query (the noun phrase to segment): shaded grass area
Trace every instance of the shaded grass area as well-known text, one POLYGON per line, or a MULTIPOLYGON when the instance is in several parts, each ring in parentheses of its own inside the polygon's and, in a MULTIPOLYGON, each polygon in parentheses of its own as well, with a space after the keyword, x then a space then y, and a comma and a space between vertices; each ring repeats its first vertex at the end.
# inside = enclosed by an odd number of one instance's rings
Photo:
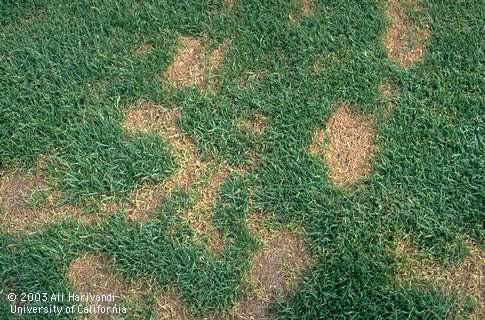
POLYGON ((141 97, 167 107, 176 106, 182 110, 181 129, 192 136, 204 158, 242 165, 256 149, 262 159, 255 171, 242 177, 234 176, 222 186, 214 211, 214 223, 229 241, 219 257, 193 242, 192 229, 176 214, 185 206, 184 194, 166 200, 151 222, 138 224, 126 221, 121 212, 94 226, 84 226, 71 222, 57 223, 33 235, 0 235, 0 318, 11 318, 4 296, 8 292, 34 291, 69 292, 65 269, 71 260, 87 251, 102 251, 114 259, 115 267, 129 279, 150 275, 162 289, 176 284, 192 312, 199 315, 229 309, 240 296, 240 285, 258 244, 244 222, 252 210, 263 210, 270 225, 276 227, 290 223, 299 223, 315 261, 304 274, 304 280, 285 301, 277 301, 273 308, 277 319, 354 318, 455 318, 470 313, 470 305, 457 306, 459 299, 427 284, 403 285, 395 282, 392 248, 401 235, 411 235, 415 246, 444 266, 458 264, 467 253, 463 239, 469 238, 483 247, 485 161, 482 150, 484 143, 484 55, 479 31, 484 29, 483 5, 479 3, 421 1, 424 12, 412 18, 430 26, 430 37, 423 60, 405 70, 389 61, 381 41, 387 25, 382 5, 375 1, 316 1, 312 13, 296 24, 289 23, 289 15, 296 10, 296 1, 240 1, 233 9, 225 8, 222 1, 83 1, 67 4, 56 1, 25 1, 18 5, 2 1, 0 11, 0 168, 15 165, 30 169, 41 154, 51 157, 49 182, 59 187, 65 200, 82 206, 105 197, 122 198, 144 180, 162 181, 176 167, 165 139, 152 135, 126 136, 119 127, 124 108, 141 97), (329 180, 326 166, 306 152, 314 131, 327 121, 336 102, 348 102, 364 114, 383 120, 376 123, 379 153, 374 156, 374 174, 349 192, 334 187, 329 180), (161 85, 161 75, 174 56, 177 34, 203 37, 213 49, 225 40, 230 42, 213 92, 193 88, 179 89, 161 85), (235 125, 239 116, 257 111, 267 117, 268 127, 259 137, 235 125), (384 106, 377 87, 387 79, 398 89, 394 110, 387 118, 381 114, 384 106), (154 49, 140 55, 135 49, 147 40, 154 44, 154 49), (261 79, 251 77, 243 87, 240 82, 247 72, 263 72, 261 79))

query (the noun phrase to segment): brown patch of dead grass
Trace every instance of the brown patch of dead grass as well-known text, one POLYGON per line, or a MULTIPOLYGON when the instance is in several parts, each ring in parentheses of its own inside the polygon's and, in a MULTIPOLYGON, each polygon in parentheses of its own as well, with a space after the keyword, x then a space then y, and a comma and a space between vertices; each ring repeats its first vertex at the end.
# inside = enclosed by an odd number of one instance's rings
MULTIPOLYGON (((123 298, 140 303, 146 302, 146 297, 154 294, 153 281, 149 279, 140 279, 135 282, 129 282, 124 280, 120 275, 115 273, 112 267, 110 259, 106 256, 98 253, 93 254, 88 254, 72 261, 67 270, 67 275, 74 289, 79 294, 103 295, 114 294, 114 301, 96 301, 91 304, 95 307, 98 305, 106 307, 116 305, 123 306, 123 298)), ((91 314, 83 319, 95 320, 102 319, 118 319, 117 315, 107 314, 91 314)))
POLYGON ((398 264, 394 274, 398 281, 410 281, 415 280, 420 281, 424 280, 430 282, 439 287, 447 294, 457 293, 463 295, 473 296, 478 303, 478 308, 472 316, 472 318, 483 319, 485 315, 485 303, 483 295, 485 291, 485 249, 480 247, 469 241, 466 243, 470 253, 459 266, 446 269, 419 252, 407 239, 398 241, 394 254, 398 262, 398 264))
POLYGON ((259 113, 255 113, 247 117, 242 117, 237 120, 237 126, 246 130, 256 135, 261 135, 266 127, 267 125, 267 120, 265 116, 259 113))
MULTIPOLYGON (((276 232, 263 231, 256 221, 253 221, 251 229, 257 232, 263 238, 263 247, 261 251, 257 253, 252 262, 252 267, 248 275, 248 287, 245 288, 245 296, 241 302, 234 308, 232 316, 236 319, 269 319, 268 307, 276 297, 286 297, 290 290, 299 279, 300 275, 303 270, 309 263, 310 259, 303 242, 295 233, 288 230, 283 230, 276 232)), ((255 215, 252 219, 258 219, 259 215, 255 215)))
POLYGON ((190 37, 180 36, 178 39, 178 48, 174 60, 164 73, 164 77, 176 87, 180 88, 194 85, 200 87, 204 87, 209 84, 209 80, 215 75, 224 56, 227 46, 227 42, 222 43, 219 47, 214 49, 210 54, 200 39, 190 37))
POLYGON ((395 105, 395 101, 397 94, 396 90, 389 81, 383 81, 379 86, 379 94, 386 106, 385 109, 385 115, 388 116, 394 111, 395 105))
POLYGON ((353 111, 349 105, 342 104, 332 115, 327 122, 325 131, 319 129, 315 132, 312 144, 309 147, 309 152, 313 153, 325 160, 329 169, 330 178, 336 185, 345 187, 370 174, 372 168, 370 163, 375 134, 374 130, 371 129, 370 122, 366 120, 359 114, 353 111), (323 144, 324 138, 328 141, 327 145, 323 144))
POLYGON ((94 295, 109 294, 114 294, 116 298, 120 298, 123 293, 127 291, 128 285, 118 276, 113 273, 110 260, 106 256, 99 254, 88 254, 72 261, 68 268, 67 273, 68 277, 72 283, 74 289, 79 293, 89 293, 94 295))
POLYGON ((207 236, 209 248, 214 252, 219 252, 223 245, 223 237, 212 225, 212 207, 217 197, 219 187, 232 171, 238 171, 238 169, 232 169, 224 164, 214 164, 209 161, 202 161, 192 140, 187 136, 180 133, 177 127, 177 121, 181 114, 177 111, 171 111, 150 102, 143 102, 129 108, 122 126, 128 131, 157 132, 169 141, 175 156, 178 167, 177 171, 167 180, 157 185, 143 185, 133 191, 127 203, 107 209, 111 210, 123 208, 129 217, 134 220, 143 220, 147 218, 147 212, 153 211, 161 201, 163 197, 177 187, 184 189, 194 189, 198 195, 197 202, 182 216, 189 221, 196 233, 196 238, 200 240, 207 236))
POLYGON ((142 220, 146 218, 146 212, 153 211, 160 202, 163 196, 171 191, 174 187, 180 187, 184 189, 190 188, 198 177, 205 172, 206 164, 201 161, 194 143, 188 136, 181 133, 176 125, 181 113, 176 110, 169 110, 150 102, 143 101, 132 107, 129 107, 122 125, 124 129, 128 131, 149 132, 158 132, 163 138, 168 140, 178 164, 178 168, 174 174, 162 184, 144 184, 137 188, 130 194, 128 202, 123 206, 129 217, 138 220, 142 220))
POLYGON ((409 66, 421 58, 424 53, 427 40, 429 37, 429 30, 421 28, 411 21, 406 11, 411 8, 415 10, 421 10, 415 0, 387 0, 387 6, 386 11, 389 18, 390 22, 387 32, 384 37, 384 43, 390 58, 405 67, 409 66))
POLYGON ((236 3, 237 0, 224 0, 224 4, 226 7, 233 8, 236 3))
POLYGON ((213 206, 217 198, 219 188, 229 175, 231 171, 229 168, 223 165, 218 165, 209 172, 206 172, 204 178, 207 178, 195 185, 195 189, 198 194, 198 199, 192 208, 185 213, 185 218, 190 222, 196 233, 196 239, 201 240, 205 237, 207 237, 209 249, 215 253, 219 252, 223 249, 224 241, 222 234, 213 226, 213 206))
POLYGON ((61 205, 59 199, 60 197, 59 192, 53 190, 46 185, 43 173, 46 164, 49 160, 45 156, 39 158, 36 169, 33 173, 21 173, 19 170, 13 169, 1 173, 0 178, 0 225, 4 227, 7 232, 16 232, 23 231, 34 232, 43 226, 49 224, 62 217, 70 216, 83 222, 85 218, 76 207, 69 205, 61 205), (42 193, 47 197, 40 204, 36 205, 29 204, 28 199, 32 197, 36 192, 42 193))
MULTIPOLYGON (((118 276, 114 274, 111 268, 110 261, 106 256, 99 254, 89 254, 72 261, 67 270, 67 275, 72 284, 75 291, 79 294, 104 295, 114 294, 114 301, 93 301, 91 305, 94 307, 101 306, 106 307, 119 305, 121 298, 129 291, 129 285, 118 276)), ((114 315, 101 314, 90 314, 86 319, 94 320, 101 319, 107 319, 114 318, 114 315)))

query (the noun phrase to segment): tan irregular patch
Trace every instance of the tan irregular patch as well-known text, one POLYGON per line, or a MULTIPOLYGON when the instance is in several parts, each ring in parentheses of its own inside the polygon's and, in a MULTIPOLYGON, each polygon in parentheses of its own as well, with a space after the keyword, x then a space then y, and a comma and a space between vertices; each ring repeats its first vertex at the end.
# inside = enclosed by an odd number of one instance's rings
POLYGON ((370 125, 370 121, 365 120, 361 115, 353 111, 349 105, 343 104, 332 115, 327 122, 325 131, 319 129, 315 132, 312 144, 309 147, 309 152, 313 153, 320 157, 325 159, 328 167, 331 180, 338 186, 347 186, 370 174, 372 169, 370 161, 374 143, 375 133, 370 125), (326 139, 328 143, 324 145, 323 139, 326 139))
POLYGON ((190 189, 195 191, 198 197, 194 205, 182 215, 194 228, 196 238, 204 243, 205 238, 208 242, 209 249, 214 252, 220 252, 223 246, 223 238, 219 231, 214 228, 212 208, 217 198, 219 188, 232 172, 244 173, 248 168, 231 168, 224 164, 220 164, 202 160, 199 155, 195 143, 186 135, 180 133, 177 124, 180 114, 177 110, 169 110, 150 102, 142 102, 130 108, 129 107, 122 125, 127 132, 158 132, 163 138, 168 140, 174 154, 178 168, 167 180, 160 184, 148 184, 142 185, 134 190, 125 204, 112 206, 107 206, 105 210, 112 211, 116 209, 124 209, 130 219, 137 220, 144 220, 148 217, 147 213, 153 211, 160 203, 165 195, 169 194, 174 188, 190 189))
POLYGON ((395 271, 395 276, 399 281, 414 280, 424 280, 433 284, 443 289, 446 294, 457 293, 464 296, 466 295, 474 297, 478 303, 478 307, 475 311, 471 318, 474 319, 481 319, 485 318, 485 303, 484 299, 485 287, 485 249, 478 246, 471 242, 467 242, 469 253, 461 264, 450 269, 446 269, 423 255, 416 249, 412 245, 406 238, 398 242, 395 251, 395 255, 398 262, 398 265, 395 271))
POLYGON ((412 22, 406 11, 411 9, 416 10, 420 10, 418 5, 415 0, 387 0, 387 8, 386 13, 390 21, 387 32, 384 36, 384 43, 390 58, 401 65, 407 67, 413 64, 423 56, 428 38, 429 38, 429 32, 427 28, 423 29, 412 22))
POLYGON ((97 309, 97 306, 104 307, 104 313, 92 314, 85 315, 80 319, 87 320, 118 319, 134 313, 131 307, 146 308, 147 298, 156 294, 156 289, 153 280, 142 278, 132 282, 127 281, 121 277, 121 275, 115 273, 110 260, 107 256, 99 253, 94 253, 83 256, 73 260, 67 269, 67 276, 76 294, 105 295, 113 294, 113 299, 103 301, 85 302, 81 302, 86 306, 90 305, 97 309), (120 313, 123 306, 127 311, 124 313, 120 313), (116 307, 118 311, 114 310, 116 307))
POLYGON ((273 300, 277 297, 286 297, 290 290, 296 283, 299 279, 302 271, 310 263, 310 258, 305 248, 303 241, 293 232, 287 230, 283 230, 275 233, 266 232, 260 233, 263 237, 263 249, 253 258, 251 271, 249 271, 248 280, 249 286, 245 289, 244 298, 234 309, 232 314, 232 318, 237 319, 269 319, 270 316, 268 308, 273 300))
POLYGON ((290 20, 292 23, 296 23, 300 21, 303 17, 306 17, 310 15, 314 7, 314 5, 313 0, 298 0, 298 11, 290 16, 290 20))
POLYGON ((224 244, 224 240, 220 232, 213 226, 213 206, 216 201, 219 189, 222 184, 230 174, 231 170, 227 167, 223 165, 219 165, 208 172, 206 178, 195 185, 195 189, 198 195, 197 201, 191 209, 189 209, 185 216, 188 221, 190 222, 196 233, 196 238, 200 240, 207 238, 209 249, 213 252, 217 253, 221 251, 224 244))
POLYGON ((143 101, 129 108, 126 114, 122 125, 124 129, 130 132, 158 132, 163 138, 168 140, 175 157, 176 162, 178 167, 172 176, 164 182, 160 184, 144 184, 138 187, 130 194, 129 199, 122 207, 131 219, 138 220, 142 220, 146 218, 146 213, 154 210, 160 203, 163 196, 169 193, 173 188, 178 187, 185 189, 190 188, 197 178, 205 172, 206 168, 206 164, 201 161, 194 143, 188 136, 180 133, 177 124, 181 113, 177 110, 169 110, 151 102, 143 101))
POLYGON ((233 8, 237 1, 238 0, 224 0, 224 4, 226 7, 233 8))
POLYGON ((178 39, 178 48, 174 59, 165 72, 164 77, 176 87, 180 88, 194 85, 200 87, 206 86, 211 78, 215 75, 224 56, 227 46, 227 42, 222 43, 219 47, 214 49, 210 54, 200 39, 190 37, 180 36, 178 39))
POLYGON ((118 276, 114 275, 111 265, 110 259, 102 254, 88 254, 72 261, 68 268, 67 273, 68 277, 72 284, 74 289, 79 293, 104 294, 108 294, 113 293, 118 299, 122 293, 128 289, 128 285, 118 276))

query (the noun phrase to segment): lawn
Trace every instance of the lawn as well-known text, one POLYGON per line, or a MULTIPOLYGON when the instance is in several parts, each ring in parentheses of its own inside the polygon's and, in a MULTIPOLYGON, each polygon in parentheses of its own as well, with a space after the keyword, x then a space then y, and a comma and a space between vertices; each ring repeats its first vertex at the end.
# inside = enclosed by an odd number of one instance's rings
POLYGON ((0 319, 483 319, 485 315, 485 93, 485 5, 482 1, 394 0, 165 0, 80 0, 8 0, 0 2, 0 319))

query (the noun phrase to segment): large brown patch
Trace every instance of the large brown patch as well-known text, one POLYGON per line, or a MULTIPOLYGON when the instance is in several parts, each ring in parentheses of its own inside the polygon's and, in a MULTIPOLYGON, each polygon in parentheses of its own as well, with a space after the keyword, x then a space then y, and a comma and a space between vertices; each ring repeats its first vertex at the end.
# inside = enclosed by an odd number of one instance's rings
POLYGON ((393 60, 406 67, 411 65, 421 58, 425 50, 426 42, 429 37, 429 33, 427 29, 423 29, 412 22, 408 15, 408 10, 420 10, 415 0, 387 0, 387 15, 389 19, 389 26, 387 32, 384 37, 384 41, 389 57, 393 60))
MULTIPOLYGON (((485 249, 477 246, 471 242, 467 243, 469 254, 460 265, 449 269, 444 268, 435 262, 431 260, 414 248, 408 240, 405 239, 398 242, 395 250, 395 254, 398 264, 394 274, 399 281, 420 281, 424 280, 432 283, 436 286, 442 288, 447 294, 457 293, 463 296, 473 296, 478 303, 478 307, 472 316, 473 319, 483 319, 485 316, 485 303, 483 295, 485 291, 485 249)), ((461 306, 457 306, 459 313, 461 306)))
POLYGON ((110 260, 106 256, 99 254, 88 254, 72 261, 68 268, 68 277, 72 283, 74 289, 79 293, 104 294, 114 293, 119 298, 123 292, 124 292, 128 289, 128 285, 118 276, 113 273, 110 260))
POLYGON ((334 113, 327 122, 326 130, 319 129, 315 132, 312 144, 309 147, 309 151, 325 159, 328 167, 331 180, 338 186, 346 186, 351 184, 368 175, 371 171, 371 156, 375 134, 370 126, 370 122, 365 120, 361 115, 353 111, 349 105, 343 104, 334 113), (324 146, 324 138, 329 142, 324 146))
POLYGON ((225 42, 210 53, 200 39, 189 37, 180 36, 178 39, 178 48, 174 60, 164 73, 164 77, 176 87, 180 88, 194 85, 199 87, 203 87, 209 84, 209 80, 214 76, 224 56, 227 44, 225 42))
POLYGON ((267 232, 261 232, 260 235, 263 235, 263 249, 253 258, 252 267, 248 275, 248 285, 245 290, 243 299, 233 310, 232 317, 236 319, 268 319, 270 316, 268 308, 272 301, 277 297, 285 297, 298 280, 302 271, 308 264, 310 259, 302 240, 293 232, 287 230, 283 230, 275 233, 267 232))

